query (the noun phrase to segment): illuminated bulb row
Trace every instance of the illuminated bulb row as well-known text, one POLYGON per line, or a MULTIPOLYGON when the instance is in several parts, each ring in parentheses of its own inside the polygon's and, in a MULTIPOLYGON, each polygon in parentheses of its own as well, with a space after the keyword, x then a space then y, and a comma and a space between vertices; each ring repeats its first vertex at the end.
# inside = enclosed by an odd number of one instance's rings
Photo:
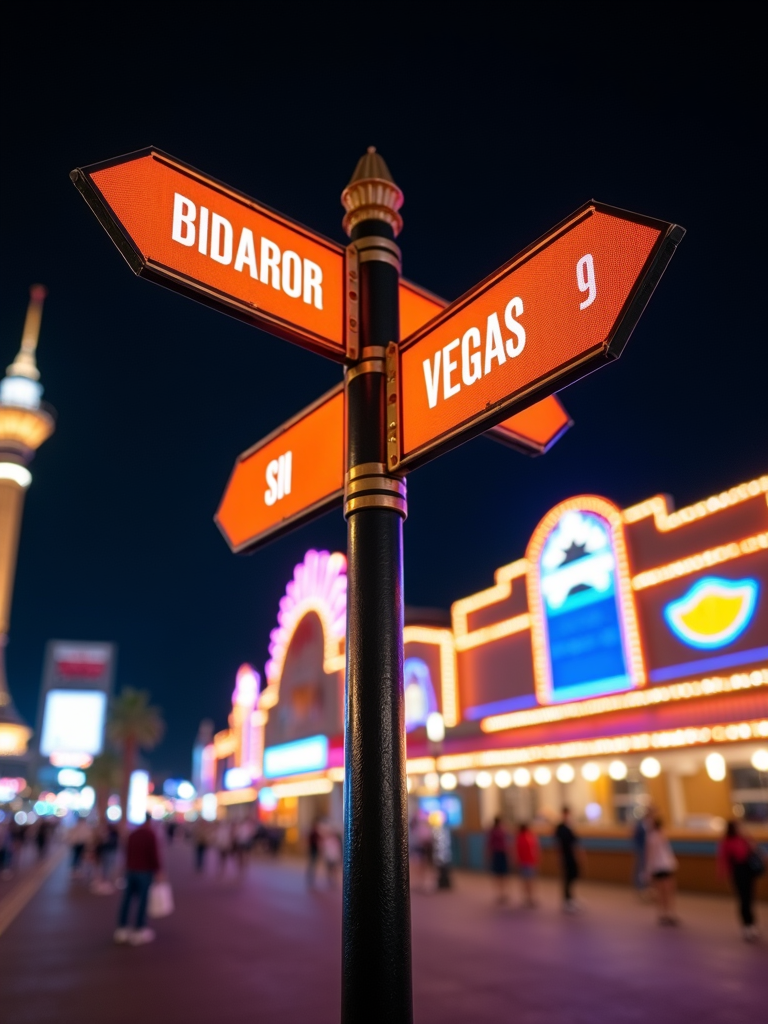
MULTIPOLYGON (((452 792, 459 785, 465 786, 476 785, 482 789, 487 789, 494 783, 501 789, 509 788, 513 784, 522 788, 529 786, 532 780, 542 787, 552 781, 552 771, 547 766, 539 766, 530 771, 522 766, 511 772, 503 768, 495 772, 466 770, 458 773, 446 772, 441 775, 433 771, 424 776, 425 788, 435 791, 439 788, 452 792)), ((719 752, 711 752, 705 760, 707 774, 714 781, 723 781, 726 776, 726 761, 719 752)), ((662 766, 657 757, 647 756, 640 762, 639 771, 647 779, 657 778, 661 774, 662 766)), ((628 766, 624 761, 617 759, 610 762, 607 772, 612 781, 621 781, 627 778, 628 766)), ((584 764, 581 768, 581 775, 584 780, 593 783, 598 781, 602 773, 601 765, 593 761, 584 764)), ((572 764, 562 763, 555 770, 555 778, 564 785, 574 781, 576 774, 572 764)), ((760 748, 752 756, 751 763, 756 770, 768 773, 768 749, 760 748)), ((411 790, 411 781, 409 777, 407 789, 411 790)))

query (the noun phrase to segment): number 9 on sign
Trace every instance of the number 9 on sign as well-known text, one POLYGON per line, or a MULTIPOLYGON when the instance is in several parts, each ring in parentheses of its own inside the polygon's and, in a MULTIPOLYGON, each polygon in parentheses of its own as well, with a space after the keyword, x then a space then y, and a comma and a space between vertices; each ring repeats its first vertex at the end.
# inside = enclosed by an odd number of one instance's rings
POLYGON ((585 254, 578 262, 576 268, 576 272, 578 287, 581 292, 588 292, 587 298, 579 305, 580 310, 584 310, 592 304, 596 297, 596 284, 593 258, 591 254, 585 254))

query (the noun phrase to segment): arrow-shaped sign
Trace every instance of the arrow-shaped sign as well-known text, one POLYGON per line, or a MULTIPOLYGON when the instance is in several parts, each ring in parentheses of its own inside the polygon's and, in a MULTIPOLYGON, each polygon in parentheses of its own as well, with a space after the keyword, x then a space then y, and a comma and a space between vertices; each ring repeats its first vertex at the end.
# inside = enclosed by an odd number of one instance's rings
POLYGON ((134 272, 337 361, 346 360, 346 299, 344 272, 345 248, 156 149, 149 149, 72 171, 71 178, 134 272))
POLYGON ((389 354, 388 459, 391 470, 410 469, 459 444, 619 356, 684 232, 682 227, 591 202, 454 303, 389 354))

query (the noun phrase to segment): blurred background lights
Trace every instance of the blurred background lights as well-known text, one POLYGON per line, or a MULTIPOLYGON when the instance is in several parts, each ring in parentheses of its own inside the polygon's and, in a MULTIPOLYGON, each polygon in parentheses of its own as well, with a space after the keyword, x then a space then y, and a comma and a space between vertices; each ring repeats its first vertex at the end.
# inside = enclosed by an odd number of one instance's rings
POLYGON ((112 805, 107 808, 106 815, 109 821, 113 822, 117 822, 121 819, 122 815, 121 809, 119 805, 112 805))
POLYGON ((93 787, 89 786, 84 786, 75 796, 76 805, 81 812, 89 813, 92 809, 95 803, 95 791, 93 787))
POLYGON ((545 766, 539 766, 534 769, 533 774, 533 778, 538 785, 545 785, 549 784, 552 778, 552 774, 549 768, 545 766))
POLYGON ((439 775, 435 772, 429 772, 424 777, 424 785, 426 789, 432 792, 436 792, 439 789, 440 781, 439 775))
POLYGON ((445 729, 443 716, 438 712, 433 712, 428 715, 426 723, 426 728, 428 739, 433 742, 442 742, 445 735, 445 729))
POLYGON ((661 765, 657 758, 649 756, 643 759, 640 765, 640 771, 643 776, 647 778, 655 778, 659 776, 661 772, 661 765))
POLYGON ((62 768, 58 773, 57 778, 59 785, 65 787, 78 787, 83 786, 86 780, 86 776, 84 772, 76 768, 62 768))
POLYGON ((712 752, 706 758, 705 763, 707 774, 712 781, 723 781, 726 776, 726 763, 724 758, 720 753, 712 752))
POLYGON ((526 787, 530 785, 531 781, 531 775, 528 769, 522 767, 516 769, 513 774, 513 779, 516 786, 521 787, 526 787))
POLYGON ((477 772, 470 769, 461 771, 458 774, 458 781, 461 786, 471 786, 475 784, 477 772))
POLYGON ((628 772, 626 763, 620 760, 613 760, 609 766, 608 771, 610 778, 616 781, 620 781, 626 779, 628 772))
POLYGON ((447 771, 440 778, 440 785, 445 790, 452 790, 456 789, 458 782, 456 775, 447 771))
POLYGON ((488 788, 492 783, 492 778, 489 772, 485 771, 479 771, 475 779, 475 783, 479 788, 484 789, 488 788))
POLYGON ((498 788, 508 788, 512 782, 512 775, 506 770, 503 769, 495 773, 494 780, 498 788))
POLYGON ((595 802, 589 802, 585 808, 585 812, 587 819, 591 822, 599 820, 602 815, 602 808, 600 804, 595 802))
MULTIPOLYGON (((209 821, 215 821, 217 817, 217 810, 218 804, 216 795, 213 793, 207 793, 203 795, 201 803, 201 814, 204 820, 209 821)), ((273 807, 269 808, 265 806, 262 798, 268 789, 262 789, 259 794, 259 804, 267 810, 273 809, 278 805, 270 789, 269 792, 273 802, 273 807)))
POLYGON ((566 784, 573 782, 575 776, 575 772, 572 766, 566 763, 558 766, 556 773, 556 777, 559 782, 566 784))
POLYGON ((600 766, 595 762, 587 762, 582 766, 581 773, 584 779, 589 782, 595 782, 600 778, 601 772, 600 766))
POLYGON ((191 782, 184 780, 179 783, 177 790, 178 797, 183 800, 193 800, 197 792, 191 782))
POLYGON ((768 772, 768 749, 760 748, 753 753, 751 760, 752 765, 757 771, 764 772, 768 772))

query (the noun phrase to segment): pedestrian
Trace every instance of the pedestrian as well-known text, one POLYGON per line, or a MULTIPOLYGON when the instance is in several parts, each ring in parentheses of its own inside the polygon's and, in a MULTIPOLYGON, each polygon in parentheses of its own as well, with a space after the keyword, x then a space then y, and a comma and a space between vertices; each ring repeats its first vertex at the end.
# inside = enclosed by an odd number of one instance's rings
POLYGON ((86 820, 79 817, 69 831, 67 839, 71 849, 71 869, 72 877, 80 877, 82 873, 82 867, 86 851, 92 839, 92 831, 86 820))
POLYGON ((537 905, 534 898, 534 885, 540 856, 538 838, 526 823, 521 823, 518 828, 515 844, 515 859, 520 876, 525 896, 525 905, 532 908, 537 905))
POLYGON ((98 895, 110 895, 115 891, 111 879, 112 868, 119 844, 119 833, 113 824, 107 821, 102 823, 97 827, 94 844, 95 876, 91 886, 91 891, 98 895))
POLYGON ((235 824, 233 831, 233 847, 238 867, 239 873, 242 875, 245 871, 248 856, 253 842, 255 831, 253 823, 249 818, 244 818, 235 824))
POLYGON ((327 825, 323 830, 321 840, 321 848, 327 876, 329 889, 336 889, 336 876, 342 860, 342 844, 338 831, 327 825))
POLYGON ((429 817, 432 823, 433 839, 433 860, 436 871, 436 883, 437 889, 451 889, 451 876, 450 871, 452 860, 452 846, 450 830, 445 813, 441 811, 436 811, 429 817))
POLYGON ((417 815, 412 818, 410 832, 411 847, 414 855, 415 877, 415 885, 424 892, 431 891, 431 885, 433 862, 433 833, 426 814, 420 811, 417 815))
POLYGON ((321 834, 320 823, 319 819, 314 818, 308 837, 308 846, 307 887, 314 890, 315 886, 317 864, 320 856, 321 834))
POLYGON ((556 828, 554 836, 559 850, 563 887, 563 911, 570 913, 578 912, 579 906, 573 896, 573 887, 580 874, 580 866, 581 850, 578 837, 572 827, 570 810, 568 806, 563 806, 561 821, 556 828))
POLYGON ((732 820, 727 823, 726 832, 719 845, 717 858, 718 872, 722 878, 730 876, 737 898, 743 929, 743 939, 748 942, 756 942, 759 938, 759 933, 754 914, 754 890, 756 878, 765 871, 761 856, 748 840, 742 835, 736 822, 732 820))
POLYGON ((202 873, 204 869, 205 859, 205 855, 209 844, 210 834, 209 824, 201 817, 196 820, 193 828, 194 858, 195 869, 197 873, 202 873))
POLYGON ((669 841, 663 830, 663 823, 661 817, 654 817, 646 839, 646 871, 656 892, 659 906, 659 924, 663 926, 675 926, 680 923, 674 912, 676 882, 675 877, 678 864, 669 841))
POLYGON ((214 839, 214 844, 219 854, 219 873, 221 877, 225 874, 227 862, 232 852, 233 842, 232 830, 230 822, 226 819, 222 819, 217 823, 214 839))
POLYGON ((649 882, 646 867, 646 844, 647 834, 652 822, 653 815, 650 809, 645 809, 635 825, 632 840, 634 852, 633 877, 634 886, 641 900, 646 898, 649 882))
POLYGON ((506 888, 506 880, 509 873, 508 850, 509 839, 506 831, 503 826, 501 816, 496 816, 487 839, 491 871, 494 878, 497 892, 497 904, 503 904, 507 901, 506 888))
POLYGON ((46 855, 51 831, 54 826, 50 825, 45 818, 40 817, 38 821, 37 826, 37 830, 35 836, 35 841, 37 848, 38 856, 38 860, 43 860, 46 855))
POLYGON ((147 814, 144 823, 129 834, 126 845, 126 884, 120 909, 117 928, 114 934, 114 942, 140 945, 153 941, 155 937, 154 931, 145 925, 149 889, 154 877, 161 869, 157 839, 153 828, 151 815, 147 814), (131 929, 128 924, 131 905, 135 897, 137 904, 135 928, 131 929))

